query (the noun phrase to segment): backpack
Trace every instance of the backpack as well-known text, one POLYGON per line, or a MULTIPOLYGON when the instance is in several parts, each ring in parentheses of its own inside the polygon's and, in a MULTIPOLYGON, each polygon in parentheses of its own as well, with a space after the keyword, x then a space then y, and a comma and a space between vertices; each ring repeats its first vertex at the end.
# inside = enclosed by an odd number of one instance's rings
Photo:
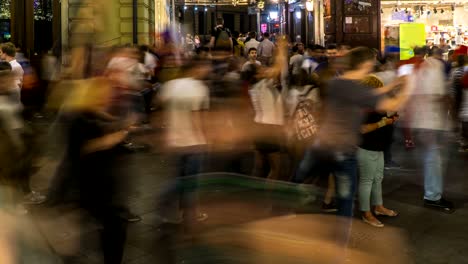
POLYGON ((318 104, 310 99, 305 98, 299 102, 292 116, 293 139, 298 142, 309 142, 313 140, 318 131, 319 127, 319 118, 318 120, 319 113, 319 109, 318 104))
POLYGON ((215 45, 214 46, 216 50, 231 50, 231 38, 228 31, 225 29, 220 29, 220 31, 215 41, 215 45))

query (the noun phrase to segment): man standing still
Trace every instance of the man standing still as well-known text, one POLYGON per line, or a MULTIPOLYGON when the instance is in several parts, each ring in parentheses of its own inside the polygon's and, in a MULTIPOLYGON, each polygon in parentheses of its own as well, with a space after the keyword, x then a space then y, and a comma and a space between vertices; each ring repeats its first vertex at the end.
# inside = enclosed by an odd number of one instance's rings
POLYGON ((270 34, 266 31, 263 35, 263 39, 258 46, 257 51, 260 62, 265 66, 271 66, 273 63, 273 57, 276 46, 275 45, 269 38, 270 38, 270 34))
POLYGON ((260 43, 260 42, 256 40, 256 32, 249 32, 249 36, 250 40, 248 40, 245 44, 245 53, 248 57, 248 54, 251 48, 255 48, 257 50, 260 43))
MULTIPOLYGON (((453 211, 453 203, 444 199, 443 195, 443 183, 444 165, 447 155, 445 152, 446 148, 444 142, 447 138, 447 134, 450 128, 448 115, 447 91, 445 88, 445 81, 444 64, 436 57, 433 56, 426 59, 416 66, 409 78, 410 85, 415 86, 411 101, 407 109, 411 116, 409 124, 420 143, 424 151, 423 161, 424 181, 424 205, 428 207, 441 209, 445 211, 453 211)), ((421 53, 424 48, 415 48, 415 54, 421 53)), ((440 48, 434 47, 433 50, 434 55, 440 52, 440 48)))

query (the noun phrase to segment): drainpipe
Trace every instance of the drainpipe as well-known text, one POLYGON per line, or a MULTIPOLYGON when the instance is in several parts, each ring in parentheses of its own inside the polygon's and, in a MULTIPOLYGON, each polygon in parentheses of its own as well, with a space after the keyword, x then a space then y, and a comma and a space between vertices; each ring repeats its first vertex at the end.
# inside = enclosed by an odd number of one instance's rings
POLYGON ((138 0, 133 0, 132 4, 133 14, 132 18, 133 30, 133 44, 138 44, 138 26, 137 22, 138 10, 138 0))

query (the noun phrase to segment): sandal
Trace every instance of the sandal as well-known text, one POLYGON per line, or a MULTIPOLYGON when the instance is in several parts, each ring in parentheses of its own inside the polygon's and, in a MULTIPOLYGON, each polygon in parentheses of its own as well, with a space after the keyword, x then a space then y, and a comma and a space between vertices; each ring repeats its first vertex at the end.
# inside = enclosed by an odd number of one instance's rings
POLYGON ((374 220, 370 220, 368 219, 364 216, 362 216, 362 220, 366 223, 372 226, 380 228, 384 227, 384 224, 380 222, 380 221, 375 218, 372 219, 374 220))
POLYGON ((388 211, 384 213, 385 212, 380 212, 376 210, 374 210, 374 214, 377 216, 381 216, 394 217, 398 216, 398 212, 394 211, 395 210, 385 209, 388 211))

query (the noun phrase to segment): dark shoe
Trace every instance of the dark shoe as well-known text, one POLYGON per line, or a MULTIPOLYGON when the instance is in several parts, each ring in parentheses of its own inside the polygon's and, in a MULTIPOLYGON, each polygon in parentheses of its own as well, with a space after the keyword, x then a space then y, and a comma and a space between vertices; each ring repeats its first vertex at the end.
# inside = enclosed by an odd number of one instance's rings
POLYGON ((428 207, 431 207, 440 209, 448 211, 450 211, 454 209, 454 206, 452 202, 448 201, 443 198, 440 199, 436 201, 433 201, 425 199, 424 200, 424 205, 428 207))
POLYGON ((384 166, 384 169, 388 170, 393 169, 399 169, 402 167, 399 164, 393 161, 391 161, 387 162, 384 166))
POLYGON ((335 212, 337 211, 337 207, 334 201, 330 202, 332 203, 327 204, 324 202, 323 201, 321 209, 323 212, 330 213, 335 212))

